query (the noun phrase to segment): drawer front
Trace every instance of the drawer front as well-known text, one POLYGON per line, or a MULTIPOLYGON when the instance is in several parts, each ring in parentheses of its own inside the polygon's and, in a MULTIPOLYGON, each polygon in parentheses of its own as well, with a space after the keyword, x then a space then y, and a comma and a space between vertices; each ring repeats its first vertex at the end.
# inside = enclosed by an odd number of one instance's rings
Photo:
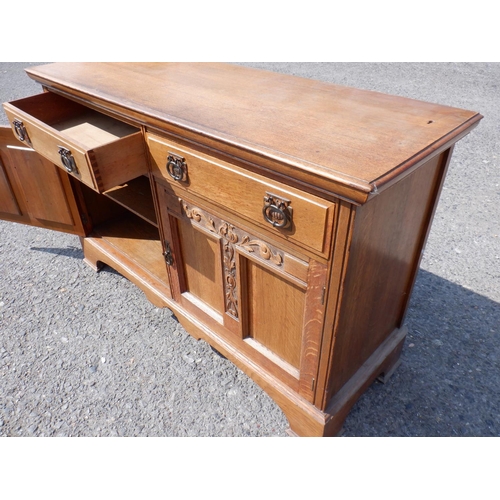
POLYGON ((5 111, 17 138, 49 160, 95 190, 101 192, 121 184, 141 175, 147 174, 147 163, 142 134, 138 129, 101 114, 55 94, 48 92, 13 102, 4 104, 5 111))
POLYGON ((164 179, 173 184, 210 201, 255 224, 268 230, 276 235, 322 255, 328 257, 335 207, 334 203, 247 171, 239 167, 148 132, 147 137, 153 175, 164 179))
POLYGON ((57 135, 48 127, 19 110, 4 103, 5 111, 14 132, 17 138, 59 167, 63 169, 89 186, 95 189, 95 183, 88 164, 85 152, 73 144, 57 135), (63 164, 63 157, 66 157, 67 166, 63 164))

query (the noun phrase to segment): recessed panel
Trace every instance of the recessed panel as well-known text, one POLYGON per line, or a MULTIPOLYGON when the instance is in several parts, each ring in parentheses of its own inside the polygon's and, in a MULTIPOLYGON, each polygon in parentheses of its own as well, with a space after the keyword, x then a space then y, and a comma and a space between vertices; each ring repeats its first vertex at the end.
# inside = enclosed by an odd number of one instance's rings
POLYGON ((247 293, 248 305, 248 336, 261 344, 273 353, 294 367, 299 369, 301 351, 304 308, 305 304, 305 292, 295 285, 253 261, 247 260, 245 265, 248 289, 247 293))
POLYGON ((63 187, 59 169, 54 165, 40 156, 35 154, 30 150, 18 150, 16 156, 17 161, 22 161, 26 164, 30 163, 31 169, 22 168, 18 168, 18 173, 22 187, 26 195, 30 214, 36 219, 50 222, 54 222, 70 226, 74 225, 74 221, 66 195, 63 187), (43 198, 36 195, 39 191, 39 186, 43 186, 44 192, 43 198))
POLYGON ((185 291, 190 293, 217 312, 222 315, 224 310, 220 243, 216 237, 211 237, 206 233, 199 230, 189 222, 182 220, 178 220, 178 227, 182 252, 186 289, 185 291))
POLYGON ((13 191, 8 177, 4 167, 0 159, 0 213, 3 213, 11 215, 22 215, 13 191))

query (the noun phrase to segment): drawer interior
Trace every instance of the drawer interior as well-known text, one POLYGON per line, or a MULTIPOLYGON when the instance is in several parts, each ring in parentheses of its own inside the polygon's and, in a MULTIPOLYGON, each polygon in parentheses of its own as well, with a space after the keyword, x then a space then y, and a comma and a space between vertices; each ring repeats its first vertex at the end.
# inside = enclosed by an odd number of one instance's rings
POLYGON ((139 129, 86 107, 80 104, 50 92, 40 94, 9 103, 14 107, 49 126, 71 141, 84 145, 86 149, 93 149, 112 142, 137 132, 139 129))

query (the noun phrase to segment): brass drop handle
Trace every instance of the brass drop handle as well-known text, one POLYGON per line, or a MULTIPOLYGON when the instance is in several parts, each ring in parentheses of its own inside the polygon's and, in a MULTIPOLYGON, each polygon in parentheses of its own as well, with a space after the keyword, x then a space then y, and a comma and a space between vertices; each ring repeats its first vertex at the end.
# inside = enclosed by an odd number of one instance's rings
POLYGON ((184 158, 174 153, 169 152, 169 155, 167 159, 167 163, 166 167, 169 174, 174 180, 179 181, 187 181, 187 165, 184 158))
POLYGON ((79 173, 73 156, 70 150, 62 146, 58 146, 59 149, 58 152, 61 158, 62 163, 68 173, 79 173))
POLYGON ((290 227, 292 223, 293 217, 292 207, 290 205, 291 201, 267 192, 264 198, 263 215, 265 220, 273 226, 274 228, 285 229, 290 227))
POLYGON ((23 122, 17 119, 13 119, 13 127, 18 139, 22 142, 29 142, 27 132, 23 122))

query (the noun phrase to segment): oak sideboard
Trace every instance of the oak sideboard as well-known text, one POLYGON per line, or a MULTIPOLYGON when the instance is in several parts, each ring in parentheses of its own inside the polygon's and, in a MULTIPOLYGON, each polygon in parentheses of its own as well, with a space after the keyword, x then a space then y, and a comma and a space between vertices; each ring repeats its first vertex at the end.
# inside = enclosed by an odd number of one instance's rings
POLYGON ((273 398, 287 416, 292 434, 304 436, 337 436, 351 407, 376 378, 387 379, 397 367, 406 334, 404 318, 454 144, 476 126, 483 116, 475 112, 229 64, 189 63, 56 63, 27 68, 27 74, 42 86, 40 94, 3 104, 11 126, 0 128, 0 218, 79 235, 85 260, 95 271, 107 264, 133 282, 155 306, 170 308, 188 333, 205 341, 239 367, 273 398))

